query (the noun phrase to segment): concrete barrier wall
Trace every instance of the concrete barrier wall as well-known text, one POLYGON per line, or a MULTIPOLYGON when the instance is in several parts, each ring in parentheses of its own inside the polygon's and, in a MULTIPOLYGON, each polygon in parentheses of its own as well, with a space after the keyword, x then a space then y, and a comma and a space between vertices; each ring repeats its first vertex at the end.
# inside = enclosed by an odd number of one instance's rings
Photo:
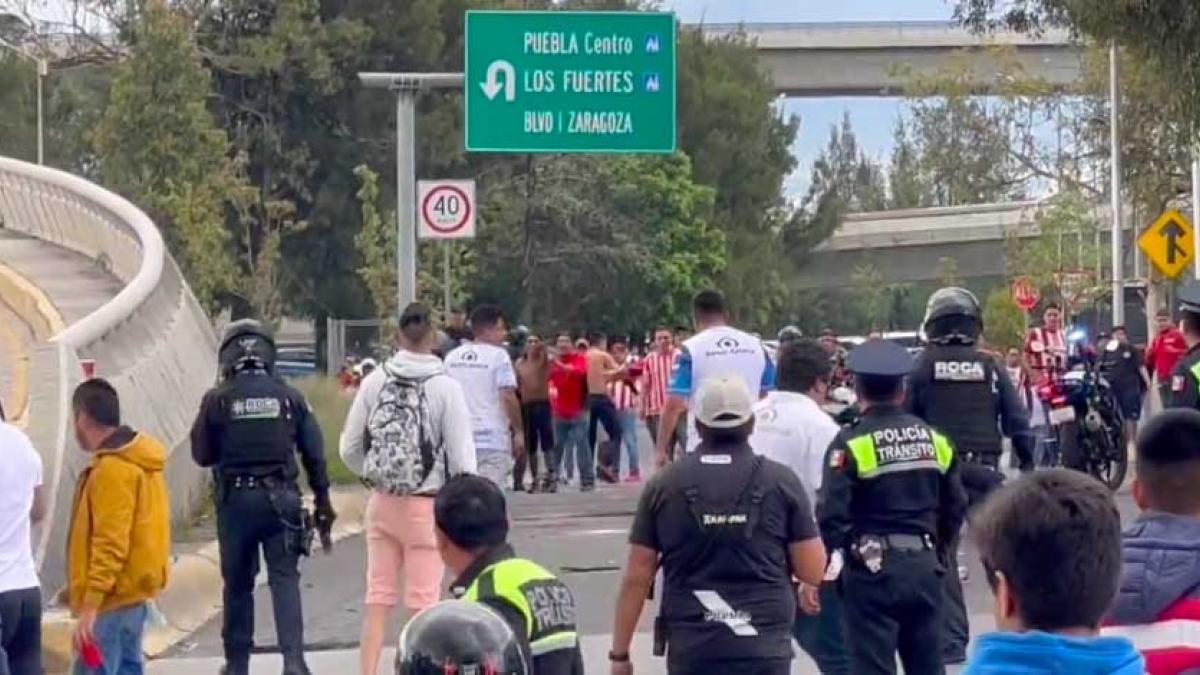
POLYGON ((70 393, 83 376, 80 360, 94 360, 97 376, 108 378, 121 394, 123 416, 130 425, 160 439, 171 453, 167 471, 174 513, 178 518, 195 504, 206 484, 206 475, 191 462, 188 435, 200 398, 216 379, 216 340, 209 322, 165 248, 159 232, 146 215, 123 198, 68 173, 0 157, 0 225, 84 254, 123 282, 125 288, 103 307, 33 348, 29 402, 29 432, 44 459, 47 482, 52 491, 53 517, 36 542, 44 589, 51 591, 64 581, 64 547, 74 482, 89 460, 76 447, 70 421, 70 393))

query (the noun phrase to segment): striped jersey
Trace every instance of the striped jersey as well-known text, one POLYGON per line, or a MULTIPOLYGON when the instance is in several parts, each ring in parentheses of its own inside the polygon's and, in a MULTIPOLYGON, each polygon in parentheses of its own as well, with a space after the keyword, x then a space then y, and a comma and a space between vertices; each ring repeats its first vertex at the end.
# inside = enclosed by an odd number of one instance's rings
POLYGON ((641 390, 644 400, 645 413, 649 416, 660 416, 666 404, 668 387, 679 351, 673 348, 668 354, 656 350, 644 358, 642 362, 644 369, 641 390))

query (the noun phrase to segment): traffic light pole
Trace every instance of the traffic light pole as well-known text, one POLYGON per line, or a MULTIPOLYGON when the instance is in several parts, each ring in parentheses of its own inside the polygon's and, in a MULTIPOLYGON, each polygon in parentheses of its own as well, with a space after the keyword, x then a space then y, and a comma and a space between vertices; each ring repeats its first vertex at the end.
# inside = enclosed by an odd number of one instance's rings
POLYGON ((461 89, 463 85, 463 73, 378 73, 360 72, 357 77, 365 88, 390 90, 396 93, 397 139, 397 247, 398 316, 405 306, 416 299, 417 257, 416 225, 415 107, 417 95, 422 92, 437 89, 461 89))
POLYGON ((1111 197, 1112 219, 1111 245, 1112 263, 1112 321, 1114 326, 1124 325, 1124 294, 1122 236, 1122 207, 1121 190, 1122 178, 1120 122, 1120 112, 1121 100, 1119 51, 1115 42, 1110 46, 1110 90, 1111 106, 1110 135, 1111 153, 1111 197))

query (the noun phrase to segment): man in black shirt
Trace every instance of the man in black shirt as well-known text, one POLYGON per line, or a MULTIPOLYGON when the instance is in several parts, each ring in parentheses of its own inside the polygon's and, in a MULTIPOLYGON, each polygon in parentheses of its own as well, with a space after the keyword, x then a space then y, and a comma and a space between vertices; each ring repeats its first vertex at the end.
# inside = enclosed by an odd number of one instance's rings
POLYGON ((912 358, 902 346, 883 340, 866 342, 850 353, 847 365, 855 375, 856 393, 865 410, 859 421, 842 429, 829 448, 818 509, 822 537, 836 557, 844 555, 847 563, 840 577, 847 639, 852 661, 851 671, 857 675, 894 675, 897 650, 907 675, 941 675, 944 671, 941 650, 942 576, 948 572, 935 551, 955 536, 962 524, 968 504, 954 450, 948 439, 899 407, 904 395, 904 378, 912 369, 912 358))
POLYGON ((1143 372, 1143 358, 1138 349, 1129 343, 1125 326, 1115 326, 1112 332, 1112 339, 1097 346, 1101 349, 1100 364, 1101 371, 1112 387, 1125 421, 1124 431, 1127 444, 1132 443, 1136 434, 1137 424, 1141 414, 1144 394, 1148 387, 1148 381, 1143 372))
POLYGON ((610 658, 614 675, 632 673, 628 650, 657 567, 661 565, 665 577, 661 609, 655 627, 656 655, 668 648, 668 672, 672 675, 720 673, 724 675, 772 675, 789 673, 793 655, 791 631, 796 609, 792 577, 812 586, 821 583, 826 559, 806 494, 795 472, 783 465, 755 454, 748 442, 754 427, 753 398, 738 376, 715 376, 701 383, 695 414, 702 445, 655 476, 642 493, 630 535, 630 553, 618 599, 610 658))

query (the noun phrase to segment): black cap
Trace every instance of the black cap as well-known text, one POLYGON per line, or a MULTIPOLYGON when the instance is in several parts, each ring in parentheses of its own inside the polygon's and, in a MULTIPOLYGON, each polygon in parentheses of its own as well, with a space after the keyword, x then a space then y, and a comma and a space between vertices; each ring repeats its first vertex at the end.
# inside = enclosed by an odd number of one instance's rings
POLYGON ((406 306, 400 316, 399 325, 401 329, 413 324, 429 324, 430 320, 430 311, 428 307, 422 303, 418 302, 413 302, 406 306))
POLYGON ((1177 296, 1182 311, 1200 314, 1200 284, 1195 282, 1191 282, 1178 289, 1177 296))
POLYGON ((903 377, 910 373, 914 364, 913 358, 903 346, 888 340, 876 339, 867 341, 851 351, 847 359, 847 367, 856 375, 883 377, 903 377))

